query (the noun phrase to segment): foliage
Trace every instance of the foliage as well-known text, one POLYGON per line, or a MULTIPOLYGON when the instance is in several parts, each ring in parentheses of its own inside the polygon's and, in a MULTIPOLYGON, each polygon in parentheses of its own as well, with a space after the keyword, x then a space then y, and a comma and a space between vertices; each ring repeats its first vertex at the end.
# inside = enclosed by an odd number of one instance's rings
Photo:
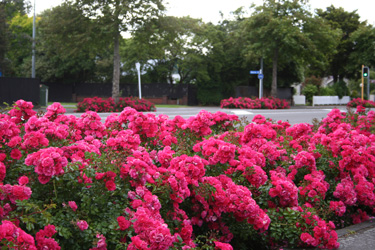
POLYGON ((95 78, 96 66, 100 62, 99 51, 103 51, 107 40, 105 36, 106 32, 98 27, 93 20, 84 16, 82 11, 67 3, 63 4, 52 9, 44 11, 41 15, 38 23, 36 67, 36 74, 42 81, 49 82, 57 82, 75 84, 74 83, 95 81, 100 82, 100 79, 95 78))
POLYGON ((1 114, 0 146, 0 201, 1 207, 0 242, 5 246, 26 249, 69 249, 146 249, 181 249, 189 247, 203 249, 246 249, 254 244, 259 248, 307 247, 338 248, 336 229, 363 221, 374 215, 375 196, 373 180, 375 171, 374 134, 375 112, 361 109, 356 112, 343 113, 336 109, 332 110, 316 128, 306 123, 291 125, 283 121, 274 122, 260 115, 255 116, 252 123, 237 127, 238 117, 221 112, 213 114, 203 110, 196 116, 185 119, 179 116, 172 120, 163 115, 144 114, 128 107, 119 114, 110 115, 103 125, 97 113, 89 111, 78 118, 64 115, 65 110, 58 102, 49 106, 45 114, 36 114, 31 103, 19 100, 8 114, 1 114))
POLYGON ((258 98, 253 99, 245 97, 233 98, 231 97, 228 99, 221 100, 221 108, 230 108, 251 109, 286 109, 290 107, 288 102, 285 100, 280 99, 272 97, 266 98, 268 97, 264 97, 260 99, 258 98))
POLYGON ((190 83, 193 79, 192 74, 199 66, 199 58, 207 52, 204 51, 210 48, 209 41, 202 36, 204 24, 201 20, 188 17, 182 17, 164 16, 150 22, 139 28, 134 34, 133 38, 128 40, 124 49, 124 57, 131 59, 125 63, 128 69, 134 68, 135 62, 140 61, 144 65, 143 67, 151 79, 150 82, 159 82, 174 83, 173 74, 178 74, 179 78, 178 83, 190 83))
POLYGON ((10 62, 9 66, 11 69, 10 75, 21 77, 29 77, 31 74, 31 70, 25 71, 23 67, 24 63, 31 61, 32 26, 33 18, 26 15, 16 14, 9 23, 9 29, 11 33, 10 48, 7 52, 7 57, 10 62))
POLYGON ((81 102, 78 103, 76 112, 84 112, 88 111, 103 112, 121 112, 124 108, 129 107, 134 109, 138 111, 156 111, 155 105, 149 101, 135 97, 121 97, 116 104, 112 98, 104 99, 97 97, 92 98, 86 98, 81 102))
POLYGON ((315 85, 311 84, 307 84, 302 90, 302 94, 306 96, 306 100, 310 103, 312 103, 313 96, 318 94, 318 87, 315 85))
POLYGON ((347 66, 347 70, 350 72, 358 79, 360 78, 362 73, 361 70, 361 65, 365 65, 371 68, 375 66, 375 46, 372 41, 374 41, 375 37, 375 29, 371 24, 366 26, 361 26, 355 31, 351 34, 350 39, 354 48, 353 52, 349 55, 350 62, 347 66))
POLYGON ((149 21, 158 17, 161 11, 164 10, 163 0, 109 0, 105 1, 95 0, 69 0, 72 2, 88 17, 95 18, 101 29, 107 31, 107 36, 112 40, 113 48, 113 76, 112 80, 113 84, 112 91, 112 96, 117 104, 120 94, 119 87, 121 71, 120 70, 120 48, 121 32, 129 31, 129 29, 140 26, 149 21))
MULTIPOLYGON (((330 62, 327 74, 334 76, 334 82, 341 81, 345 78, 355 76, 351 72, 347 70, 347 65, 348 67, 350 61, 350 57, 354 49, 352 41, 350 37, 352 34, 354 32, 364 25, 364 23, 360 21, 360 17, 356 11, 349 12, 345 11, 342 7, 337 8, 332 5, 323 10, 318 8, 317 15, 326 20, 327 20, 333 29, 340 29, 342 32, 341 38, 337 47, 337 53, 333 54, 329 60, 330 62)), ((365 54, 360 55, 365 57, 365 54)))
POLYGON ((347 86, 347 83, 344 81, 339 81, 334 83, 333 87, 338 97, 341 98, 344 96, 350 95, 349 94, 349 90, 347 86))
POLYGON ((322 81, 323 80, 319 77, 317 77, 313 75, 311 76, 306 78, 303 83, 302 85, 303 87, 310 84, 313 85, 317 86, 318 89, 320 89, 322 81))
POLYGON ((26 0, 2 0, 0 3, 0 72, 5 76, 10 76, 12 73, 12 69, 11 65, 13 62, 8 58, 7 54, 11 47, 13 36, 10 26, 11 21, 14 17, 18 15, 23 16, 28 10, 30 6, 30 2, 26 0))
POLYGON ((319 89, 319 94, 317 95, 324 96, 335 96, 337 95, 335 89, 333 87, 327 86, 328 87, 323 87, 319 89))
MULTIPOLYGON (((244 55, 252 60, 264 57, 266 62, 272 62, 272 76, 271 95, 276 97, 278 67, 282 68, 289 64, 293 65, 298 69, 297 65, 307 66, 307 64, 314 65, 321 63, 320 67, 326 63, 325 52, 329 51, 334 45, 338 33, 332 29, 320 19, 312 16, 312 14, 308 12, 304 1, 294 0, 284 0, 280 1, 268 0, 261 6, 256 7, 252 16, 243 22, 243 27, 242 34, 246 34, 246 43, 244 55)), ((298 72, 296 69, 291 72, 298 72)))

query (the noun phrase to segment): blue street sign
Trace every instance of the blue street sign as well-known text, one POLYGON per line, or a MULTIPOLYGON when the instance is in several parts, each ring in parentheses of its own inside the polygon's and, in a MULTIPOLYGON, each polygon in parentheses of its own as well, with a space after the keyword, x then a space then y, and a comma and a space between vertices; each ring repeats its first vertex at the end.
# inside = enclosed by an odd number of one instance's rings
POLYGON ((258 74, 258 79, 263 79, 264 77, 264 75, 262 74, 258 74))
POLYGON ((261 72, 259 71, 250 71, 250 74, 259 74, 261 72))

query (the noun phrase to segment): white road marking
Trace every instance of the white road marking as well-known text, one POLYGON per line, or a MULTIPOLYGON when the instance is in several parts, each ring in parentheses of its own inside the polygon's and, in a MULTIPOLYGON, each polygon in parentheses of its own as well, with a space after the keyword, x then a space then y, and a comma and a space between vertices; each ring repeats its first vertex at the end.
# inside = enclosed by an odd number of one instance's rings
POLYGON ((243 110, 229 110, 232 112, 236 115, 249 115, 253 114, 253 113, 243 110))

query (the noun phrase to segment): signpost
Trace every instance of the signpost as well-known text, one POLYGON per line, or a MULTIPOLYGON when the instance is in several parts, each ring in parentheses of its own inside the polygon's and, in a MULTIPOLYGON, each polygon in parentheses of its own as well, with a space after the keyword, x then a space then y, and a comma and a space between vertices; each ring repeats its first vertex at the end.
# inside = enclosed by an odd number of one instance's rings
POLYGON ((258 75, 259 83, 259 98, 260 100, 263 96, 263 77, 264 79, 263 70, 263 58, 261 58, 260 61, 260 70, 252 70, 251 69, 250 74, 254 74, 258 75))

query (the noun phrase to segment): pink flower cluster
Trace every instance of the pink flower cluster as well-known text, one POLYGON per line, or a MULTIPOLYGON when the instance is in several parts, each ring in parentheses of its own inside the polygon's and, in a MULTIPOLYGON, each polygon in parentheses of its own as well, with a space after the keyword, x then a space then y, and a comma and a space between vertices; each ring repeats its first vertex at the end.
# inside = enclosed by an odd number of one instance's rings
POLYGON ((37 112, 33 110, 33 106, 31 102, 29 102, 22 100, 17 100, 13 108, 9 111, 9 115, 12 121, 13 121, 17 124, 25 122, 31 117, 35 115, 36 113, 37 112))
POLYGON ((349 107, 350 107, 354 108, 359 106, 373 108, 375 107, 375 102, 370 100, 362 100, 361 98, 357 98, 352 100, 346 105, 349 107))
POLYGON ((133 226, 134 230, 137 235, 131 238, 131 243, 127 248, 131 250, 142 249, 154 249, 156 250, 169 249, 176 240, 176 236, 171 235, 170 229, 169 229, 160 215, 161 205, 157 197, 145 188, 138 187, 135 193, 128 194, 133 200, 132 207, 136 212, 130 212, 133 226))
POLYGON ((269 195, 272 197, 278 197, 278 201, 281 207, 293 207, 298 205, 298 189, 296 185, 288 177, 287 178, 283 172, 270 171, 271 177, 271 182, 273 186, 269 191, 269 195))
POLYGON ((42 149, 37 152, 28 155, 24 163, 29 166, 31 165, 35 166, 35 171, 38 175, 38 180, 39 178, 40 183, 45 184, 52 178, 52 176, 60 175, 64 174, 64 168, 68 163, 67 159, 63 155, 63 150, 59 148, 51 147, 42 149))
POLYGON ((289 103, 285 100, 280 99, 272 97, 267 97, 269 98, 264 97, 260 99, 256 98, 252 99, 247 97, 240 97, 236 98, 230 97, 229 99, 225 99, 221 100, 221 105, 220 103, 221 108, 230 108, 251 109, 286 109, 290 107, 289 103))
POLYGON ((54 225, 47 225, 43 229, 36 233, 36 237, 35 238, 25 232, 15 224, 10 221, 2 220, 2 224, 0 224, 0 241, 4 244, 6 244, 2 246, 7 246, 11 249, 29 250, 46 249, 56 250, 60 250, 61 248, 57 242, 52 237, 56 232, 54 225), (38 245, 35 245, 35 239, 36 239, 38 245))
POLYGON ((156 111, 155 105, 149 101, 144 99, 140 99, 135 97, 120 97, 119 102, 115 104, 114 99, 111 98, 103 99, 99 97, 94 97, 92 98, 86 98, 81 102, 78 103, 77 108, 77 112, 95 111, 96 112, 121 112, 125 107, 130 107, 138 111, 156 111))
POLYGON ((8 246, 10 250, 11 248, 15 249, 30 250, 37 250, 36 246, 35 245, 35 241, 33 237, 27 233, 10 221, 4 220, 3 219, 0 225, 0 240, 4 245, 2 246, 8 246))
POLYGON ((37 242, 37 249, 43 249, 60 250, 61 248, 54 238, 52 238, 53 235, 57 233, 57 232, 54 225, 47 225, 43 229, 36 233, 36 237, 35 238, 37 242))

